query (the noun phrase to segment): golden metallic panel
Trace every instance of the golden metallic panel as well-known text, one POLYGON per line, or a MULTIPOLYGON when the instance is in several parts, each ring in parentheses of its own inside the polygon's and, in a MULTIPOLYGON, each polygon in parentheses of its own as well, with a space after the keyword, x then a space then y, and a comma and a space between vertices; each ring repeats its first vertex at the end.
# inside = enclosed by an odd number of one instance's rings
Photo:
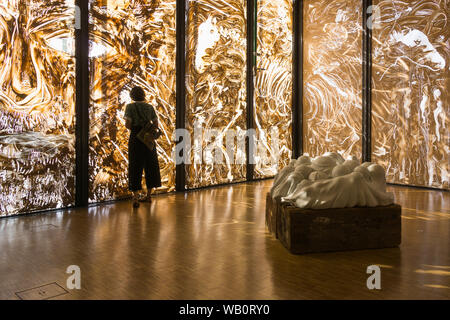
POLYGON ((257 51, 255 77, 255 119, 257 131, 257 138, 258 150, 255 169, 255 178, 261 178, 273 176, 282 168, 288 164, 292 154, 292 80, 293 0, 259 0, 257 4, 257 51))
POLYGON ((449 0, 419 1, 381 1, 377 0, 373 2, 377 7, 373 14, 373 128, 372 143, 373 159, 387 168, 387 176, 388 182, 449 189, 449 147, 450 143, 449 126, 449 67, 450 63, 449 40, 449 0))
MULTIPOLYGON (((243 181, 246 177, 246 166, 232 161, 225 156, 225 135, 234 129, 239 136, 246 127, 246 58, 247 47, 246 28, 246 0, 190 0, 189 5, 188 20, 186 85, 187 89, 186 125, 192 136, 192 163, 186 166, 187 176, 187 188, 194 188, 232 182, 243 181), (218 141, 223 138, 223 146, 208 153, 208 142, 218 141), (208 138, 204 133, 205 128, 217 130, 214 135, 220 139, 208 138), (211 159, 216 155, 223 156, 223 164, 219 164, 211 159), (196 134, 195 127, 200 134, 196 134)), ((236 145, 236 154, 240 148, 236 145)), ((246 155, 238 154, 242 158, 246 155)))
POLYGON ((75 75, 74 36, 75 12, 74 7, 69 7, 71 1, 17 0, 0 0, 0 216, 65 207, 73 205, 75 196, 75 119, 74 115, 75 103, 75 75))
POLYGON ((326 152, 338 152, 345 156, 355 155, 361 158, 362 150, 362 143, 361 139, 362 131, 362 0, 339 0, 335 1, 323 0, 304 0, 304 7, 304 118, 304 151, 312 156, 318 156, 326 152))
POLYGON ((172 155, 174 144, 173 134, 175 129, 176 79, 175 61, 176 35, 175 23, 176 19, 176 1, 124 0, 91 0, 90 27, 91 48, 90 53, 91 96, 90 117, 90 201, 94 202, 115 199, 128 195, 128 140, 129 134, 124 125, 123 117, 126 104, 130 102, 128 94, 131 88, 137 85, 142 86, 146 91, 148 100, 157 111, 163 135, 158 141, 158 150, 163 186, 163 191, 173 190, 175 185, 175 166, 172 155))

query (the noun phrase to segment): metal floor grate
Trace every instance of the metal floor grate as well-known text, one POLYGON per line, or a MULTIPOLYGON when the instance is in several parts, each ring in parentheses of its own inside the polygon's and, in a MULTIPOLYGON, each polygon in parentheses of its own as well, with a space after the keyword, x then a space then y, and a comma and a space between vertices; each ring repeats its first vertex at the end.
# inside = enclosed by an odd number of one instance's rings
POLYGON ((22 300, 46 300, 70 293, 66 289, 59 285, 57 282, 52 283, 37 287, 18 292, 15 293, 18 298, 22 300))

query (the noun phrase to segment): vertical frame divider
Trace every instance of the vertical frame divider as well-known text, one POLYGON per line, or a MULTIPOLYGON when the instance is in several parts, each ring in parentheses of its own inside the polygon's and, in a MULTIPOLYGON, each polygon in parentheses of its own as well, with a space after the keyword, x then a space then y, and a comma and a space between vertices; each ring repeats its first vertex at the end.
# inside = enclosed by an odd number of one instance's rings
MULTIPOLYGON (((186 71, 186 31, 188 15, 187 10, 189 5, 187 0, 176 0, 176 129, 186 129, 186 89, 185 85, 186 71)), ((186 168, 185 163, 187 159, 182 163, 176 165, 176 191, 186 191, 186 168)), ((181 156, 185 157, 188 155, 184 154, 181 156)), ((177 145, 181 141, 176 141, 177 145)))
POLYGON ((89 89, 89 2, 86 0, 76 0, 75 4, 77 9, 76 13, 75 46, 76 72, 76 103, 75 107, 76 121, 76 207, 88 206, 89 198, 89 104, 90 100, 89 89))
MULTIPOLYGON (((255 129, 254 112, 254 70, 255 64, 254 64, 256 52, 255 42, 256 38, 255 31, 256 33, 256 25, 255 21, 256 17, 255 10, 256 0, 247 0, 247 130, 255 129)), ((251 160, 255 155, 250 152, 254 148, 250 148, 251 139, 247 139, 246 143, 247 165, 247 181, 254 181, 254 165, 251 160)))
POLYGON ((294 0, 293 7, 294 12, 293 17, 293 93, 292 130, 293 158, 297 158, 303 154, 303 78, 303 8, 304 0, 294 0))
POLYGON ((362 23, 363 27, 362 64, 363 87, 362 98, 362 151, 363 161, 367 162, 371 161, 371 140, 372 118, 372 64, 372 30, 368 23, 372 7, 372 0, 363 0, 363 6, 362 23))

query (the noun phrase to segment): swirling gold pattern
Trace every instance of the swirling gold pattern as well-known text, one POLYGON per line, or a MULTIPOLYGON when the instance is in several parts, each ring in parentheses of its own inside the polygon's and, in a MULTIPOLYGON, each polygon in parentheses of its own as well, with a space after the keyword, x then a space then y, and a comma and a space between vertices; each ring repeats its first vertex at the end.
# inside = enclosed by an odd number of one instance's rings
POLYGON ((304 151, 312 156, 318 156, 326 152, 338 152, 345 156, 357 155, 360 159, 362 152, 362 36, 362 1, 358 0, 317 1, 305 0, 304 5, 304 116, 304 151))
POLYGON ((450 103, 448 95, 450 62, 449 40, 450 28, 448 0, 418 1, 376 0, 377 12, 374 11, 373 50, 373 159, 387 168, 388 182, 449 189, 449 159, 450 150, 449 117, 450 103))
POLYGON ((176 81, 175 58, 176 40, 176 2, 141 0, 91 0, 90 23, 90 37, 91 45, 90 54, 91 96, 90 121, 90 201, 95 202, 116 199, 129 195, 127 178, 128 166, 128 133, 124 125, 123 117, 126 104, 130 102, 128 95, 131 88, 137 85, 141 86, 147 91, 147 98, 157 111, 163 135, 158 141, 158 150, 163 186, 162 191, 172 191, 175 185, 175 166, 172 153, 174 147, 175 113, 176 97, 175 93, 176 81))
POLYGON ((74 37, 75 11, 70 1, 60 0, 51 1, 37 0, 0 0, 0 216, 66 207, 73 205, 75 196, 75 121, 74 117, 75 105, 75 76, 74 37))
POLYGON ((244 181, 246 177, 246 166, 232 161, 226 156, 225 143, 222 148, 216 148, 215 152, 223 153, 223 164, 219 164, 215 161, 209 161, 217 155, 205 152, 207 145, 212 142, 205 136, 197 138, 195 132, 196 128, 217 130, 215 135, 217 140, 224 138, 229 130, 235 130, 239 136, 246 128, 246 60, 247 47, 246 28, 246 0, 190 0, 188 12, 187 61, 186 79, 187 95, 186 125, 193 137, 192 164, 186 165, 187 177, 187 188, 194 188, 232 182, 244 181))
POLYGON ((259 0, 257 4, 257 49, 255 83, 255 119, 257 131, 258 158, 256 159, 255 178, 262 178, 274 176, 278 171, 289 163, 292 153, 292 76, 293 4, 292 0, 259 0))

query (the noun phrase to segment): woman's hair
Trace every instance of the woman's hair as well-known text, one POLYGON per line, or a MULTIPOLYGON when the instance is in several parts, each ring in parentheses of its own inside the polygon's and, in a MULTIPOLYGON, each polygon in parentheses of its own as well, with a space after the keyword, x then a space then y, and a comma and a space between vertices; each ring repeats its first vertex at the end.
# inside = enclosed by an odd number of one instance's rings
POLYGON ((130 96, 133 101, 145 101, 145 93, 143 89, 141 87, 137 86, 132 89, 130 93, 130 96))

